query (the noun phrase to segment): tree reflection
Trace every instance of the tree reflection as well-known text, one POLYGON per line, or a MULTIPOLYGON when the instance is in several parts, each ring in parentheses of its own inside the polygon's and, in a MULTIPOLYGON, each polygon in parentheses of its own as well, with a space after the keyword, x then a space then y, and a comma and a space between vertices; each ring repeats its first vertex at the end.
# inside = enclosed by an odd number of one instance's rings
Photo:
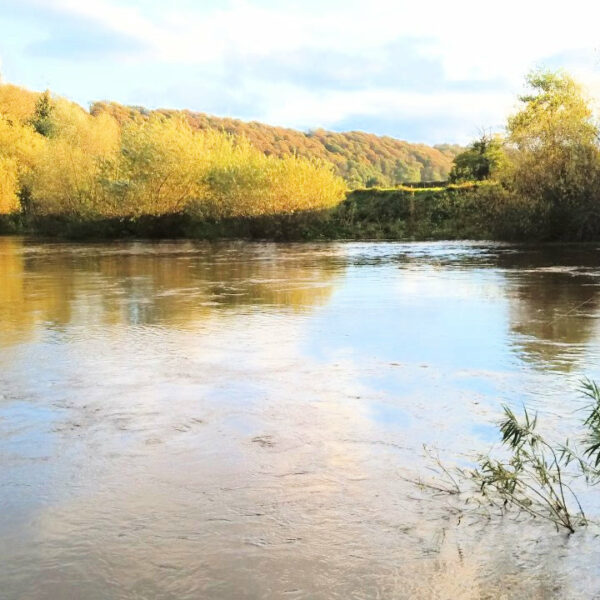
POLYGON ((21 238, 0 237, 0 344, 5 345, 23 341, 33 334, 37 326, 59 328, 69 325, 183 325, 211 315, 220 310, 241 308, 263 310, 268 307, 301 311, 327 302, 341 273, 340 263, 335 261, 334 252, 312 247, 278 246, 255 244, 196 244, 188 242, 162 243, 126 243, 98 245, 48 244, 29 243, 21 238))
POLYGON ((534 250, 502 258, 499 265, 508 270, 507 277, 509 283, 508 296, 510 300, 510 325, 515 349, 523 359, 540 367, 568 371, 577 365, 594 334, 600 298, 600 289, 595 273, 599 253, 594 250, 583 250, 572 247, 552 248, 534 250))

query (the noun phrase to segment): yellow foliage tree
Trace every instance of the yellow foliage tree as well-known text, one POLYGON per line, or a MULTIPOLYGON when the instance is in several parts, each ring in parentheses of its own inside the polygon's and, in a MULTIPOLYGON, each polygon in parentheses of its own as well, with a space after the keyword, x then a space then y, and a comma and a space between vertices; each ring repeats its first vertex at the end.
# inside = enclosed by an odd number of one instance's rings
POLYGON ((100 181, 105 162, 111 159, 118 149, 120 133, 115 120, 107 115, 91 116, 76 105, 65 101, 57 101, 55 109, 55 133, 46 142, 33 174, 32 193, 32 202, 35 212, 42 214, 62 214, 83 217, 90 217, 102 213, 104 204, 109 201, 100 181))
POLYGON ((40 95, 39 93, 30 91, 24 88, 9 84, 0 84, 0 113, 11 120, 26 123, 33 115, 37 101, 40 95))
POLYGON ((48 92, 32 97, 24 92, 22 110, 17 120, 17 90, 0 85, 0 108, 3 97, 12 117, 0 117, 0 167, 3 177, 1 206, 3 211, 18 210, 18 194, 27 198, 27 207, 33 214, 63 216, 80 219, 127 218, 183 213, 200 218, 252 217, 328 208, 341 200, 345 192, 345 183, 324 163, 294 156, 279 158, 267 156, 245 139, 220 131, 194 129, 185 116, 157 114, 120 123, 105 110, 91 114, 72 102, 51 96, 48 92))
POLYGON ((198 188, 206 162, 208 140, 202 135, 194 133, 182 119, 167 119, 163 117, 156 117, 147 121, 129 123, 123 128, 119 152, 103 166, 102 187, 110 199, 105 208, 107 216, 121 216, 160 215, 182 211, 190 200, 198 194, 198 188))
POLYGON ((265 155, 244 139, 236 139, 227 135, 208 132, 204 135, 212 135, 213 141, 209 167, 203 178, 202 194, 192 204, 193 212, 211 218, 248 217, 273 214, 290 214, 296 212, 328 208, 342 201, 346 190, 343 180, 334 174, 332 166, 321 162, 293 156, 282 159, 265 155))
POLYGON ((1 175, 0 186, 1 190, 0 211, 3 214, 18 212, 20 208, 19 192, 28 184, 35 166, 44 146, 44 139, 35 133, 31 127, 12 120, 0 114, 0 171, 1 175))
POLYGON ((4 156, 0 156, 0 214, 10 214, 18 211, 20 206, 18 195, 18 167, 16 159, 4 156))
POLYGON ((8 156, 13 157, 17 160, 19 167, 22 171, 29 171, 33 169, 45 145, 45 141, 42 137, 35 133, 31 126, 16 123, 4 116, 0 115, 0 156, 8 156))
POLYGON ((535 71, 526 78, 532 93, 521 98, 522 108, 508 120, 509 160, 503 174, 504 182, 520 203, 527 205, 534 219, 534 225, 547 237, 587 238, 595 236, 600 229, 600 198, 598 192, 600 181, 600 147, 598 141, 600 132, 590 102, 581 86, 567 74, 562 72, 535 71))

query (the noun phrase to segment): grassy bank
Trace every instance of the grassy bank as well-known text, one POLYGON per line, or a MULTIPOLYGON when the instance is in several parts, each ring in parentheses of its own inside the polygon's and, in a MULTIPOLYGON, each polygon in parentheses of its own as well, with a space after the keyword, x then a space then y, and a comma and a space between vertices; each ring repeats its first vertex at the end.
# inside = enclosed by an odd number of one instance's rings
POLYGON ((405 187, 389 189, 363 189, 350 192, 340 204, 331 209, 259 216, 215 219, 203 219, 193 214, 184 212, 157 216, 147 215, 135 218, 77 219, 63 216, 5 217, 0 221, 0 233, 27 233, 79 239, 138 237, 153 238, 242 239, 303 240, 369 239, 412 240, 443 239, 491 239, 499 236, 498 228, 492 225, 498 221, 492 215, 497 186, 490 184, 464 184, 462 185, 421 189, 405 187))
POLYGON ((427 188, 362 189, 350 193, 345 200, 332 211, 323 231, 326 237, 360 239, 458 239, 469 238, 478 239, 495 237, 487 218, 490 191, 495 187, 488 184, 465 184, 454 186, 427 188))
POLYGON ((0 214, 0 235, 5 235, 29 233, 36 233, 36 231, 24 216, 20 214, 0 214))

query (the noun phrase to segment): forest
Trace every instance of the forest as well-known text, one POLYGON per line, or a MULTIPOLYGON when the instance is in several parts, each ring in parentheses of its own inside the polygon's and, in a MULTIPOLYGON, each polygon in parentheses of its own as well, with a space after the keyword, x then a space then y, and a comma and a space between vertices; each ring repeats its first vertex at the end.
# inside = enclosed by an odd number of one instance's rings
POLYGON ((121 124, 134 120, 160 115, 168 117, 183 117, 194 130, 212 130, 223 131, 248 140, 252 145, 266 154, 282 158, 297 156, 313 159, 317 158, 332 164, 337 174, 345 180, 350 189, 366 187, 383 187, 412 182, 426 182, 446 180, 452 167, 454 157, 464 149, 460 146, 451 144, 440 144, 433 147, 422 144, 415 144, 388 137, 382 137, 359 131, 339 133, 318 129, 305 133, 300 131, 267 125, 257 122, 246 122, 236 119, 216 117, 197 112, 160 110, 150 111, 141 107, 128 107, 112 102, 97 102, 92 104, 90 111, 92 115, 109 114, 121 124))
POLYGON ((63 216, 78 220, 129 218, 184 213, 198 219, 215 219, 291 213, 332 207, 343 199, 346 189, 344 181, 334 173, 333 165, 315 157, 287 156, 270 156, 253 146, 246 138, 215 130, 194 130, 183 116, 155 114, 121 123, 108 113, 91 114, 75 104, 46 92, 38 94, 4 84, 0 89, 0 214, 20 213, 31 216, 63 216))
POLYGON ((518 110, 509 117, 503 133, 485 133, 465 149, 449 145, 431 148, 361 133, 299 132, 183 111, 152 111, 105 102, 92 104, 90 111, 48 92, 36 93, 11 85, 0 85, 0 215, 0 229, 41 231, 65 235, 235 237, 283 239, 462 239, 593 240, 600 236, 600 158, 599 129, 592 102, 580 85, 566 72, 533 71, 526 79, 527 93, 521 96, 518 110), (417 183, 424 179, 448 180, 433 188, 417 183))

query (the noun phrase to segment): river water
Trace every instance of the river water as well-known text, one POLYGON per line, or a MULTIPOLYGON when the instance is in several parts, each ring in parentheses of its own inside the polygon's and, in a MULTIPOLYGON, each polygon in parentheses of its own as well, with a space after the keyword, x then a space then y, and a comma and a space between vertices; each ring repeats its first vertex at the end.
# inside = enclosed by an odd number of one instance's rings
POLYGON ((0 596, 4 599, 355 599, 600 598, 600 539, 587 530, 568 536, 539 521, 459 519, 451 498, 417 486, 411 480, 436 480, 434 454, 446 465, 465 465, 498 442, 495 424, 503 403, 534 408, 550 435, 567 435, 578 418, 578 383, 583 376, 600 378, 600 251, 596 246, 542 248, 473 243, 346 243, 286 245, 249 243, 144 242, 73 244, 0 237, 0 596))

